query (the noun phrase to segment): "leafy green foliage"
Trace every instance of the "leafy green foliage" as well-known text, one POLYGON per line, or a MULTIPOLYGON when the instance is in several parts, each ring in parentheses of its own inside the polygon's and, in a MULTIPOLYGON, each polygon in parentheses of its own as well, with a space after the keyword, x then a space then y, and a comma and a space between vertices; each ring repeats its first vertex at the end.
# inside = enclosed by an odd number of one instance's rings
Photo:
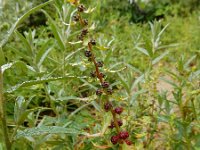
MULTIPOLYGON (((104 67, 102 71, 106 72, 106 80, 111 82, 114 93, 110 99, 116 104, 121 104, 125 109, 122 115, 123 124, 122 129, 129 130, 132 146, 123 145, 123 149, 199 149, 200 133, 199 121, 200 117, 200 93, 199 89, 200 71, 199 34, 199 9, 191 10, 192 6, 198 6, 199 1, 179 1, 165 0, 161 2, 152 0, 148 2, 138 1, 138 5, 149 14, 147 21, 164 13, 163 20, 140 24, 135 24, 128 22, 132 15, 129 1, 115 1, 111 0, 93 1, 84 1, 89 11, 84 15, 90 19, 89 28, 92 37, 96 37, 97 44, 95 48, 96 56, 104 61, 104 67)), ((10 3, 2 4, 0 11, 7 10, 0 17, 2 23, 0 27, 1 32, 0 63, 4 77, 4 96, 7 102, 6 108, 10 139, 13 144, 13 149, 43 149, 47 148, 58 149, 96 149, 100 148, 117 149, 119 145, 113 146, 110 141, 110 135, 114 135, 114 131, 108 128, 112 120, 111 114, 102 111, 102 104, 94 91, 99 87, 99 83, 89 76, 93 67, 83 55, 85 48, 80 41, 77 42, 76 37, 81 32, 73 23, 74 7, 66 1, 49 1, 45 3, 34 3, 27 1, 24 5, 20 1, 14 2, 10 0, 10 3), (37 17, 37 12, 42 12, 45 21, 44 25, 39 26, 35 25, 29 27, 25 22, 30 15, 37 17), (11 5, 19 4, 19 11, 15 14, 6 12, 14 12, 16 8, 11 5), (17 17, 21 18, 14 23, 17 17)), ((136 22, 142 19, 135 15, 136 22)), ((0 131, 0 140, 4 140, 0 131)), ((0 149, 5 146, 0 142, 0 149)))

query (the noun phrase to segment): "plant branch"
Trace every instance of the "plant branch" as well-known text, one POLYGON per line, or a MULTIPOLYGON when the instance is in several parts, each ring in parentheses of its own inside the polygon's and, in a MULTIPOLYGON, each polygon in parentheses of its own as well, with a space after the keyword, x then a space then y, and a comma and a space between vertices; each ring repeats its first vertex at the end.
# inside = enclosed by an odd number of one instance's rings
POLYGON ((7 150, 10 150, 11 148, 11 144, 9 138, 7 126, 6 116, 5 105, 5 101, 3 95, 3 73, 1 67, 0 68, 0 116, 2 127, 3 133, 4 143, 6 147, 7 150))

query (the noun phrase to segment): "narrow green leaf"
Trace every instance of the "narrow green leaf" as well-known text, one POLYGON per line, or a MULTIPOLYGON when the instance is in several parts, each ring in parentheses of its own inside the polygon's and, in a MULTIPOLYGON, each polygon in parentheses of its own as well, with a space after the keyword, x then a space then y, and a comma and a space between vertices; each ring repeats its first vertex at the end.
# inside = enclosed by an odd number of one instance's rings
POLYGON ((28 52, 29 55, 32 55, 32 50, 31 46, 28 41, 22 34, 17 31, 15 31, 16 34, 19 39, 20 37, 20 39, 28 52))
POLYGON ((7 47, 19 56, 21 56, 25 61, 26 59, 27 63, 32 64, 32 58, 31 57, 33 56, 28 56, 22 52, 18 49, 16 49, 16 48, 11 46, 7 46, 7 47))
POLYGON ((127 93, 130 93, 130 89, 128 84, 127 83, 127 82, 124 78, 120 73, 117 73, 121 82, 126 90, 127 93))
POLYGON ((35 12, 45 6, 49 4, 55 0, 50 0, 46 2, 35 7, 31 9, 19 18, 8 32, 8 33, 5 37, 0 43, 0 48, 4 46, 12 35, 15 30, 19 24, 21 24, 25 19, 29 17, 29 15, 35 12))
POLYGON ((24 62, 20 61, 16 61, 16 62, 4 64, 2 67, 2 72, 3 72, 8 69, 11 69, 12 67, 13 66, 19 64, 24 66, 31 71, 34 71, 35 73, 35 69, 34 68, 30 66, 25 64, 24 62))
POLYGON ((184 65, 184 69, 186 69, 189 65, 197 56, 198 55, 195 55, 191 57, 184 65))
POLYGON ((137 77, 137 78, 134 82, 131 87, 131 91, 135 90, 134 89, 138 84, 139 83, 143 81, 144 81, 144 77, 145 77, 143 73, 141 76, 137 77))
POLYGON ((4 53, 1 47, 0 48, 0 66, 4 64, 5 62, 5 58, 4 53))
POLYGON ((28 128, 22 131, 19 130, 16 135, 15 138, 16 139, 18 139, 24 137, 28 137, 37 136, 45 134, 84 134, 84 132, 79 131, 72 128, 67 128, 55 126, 42 126, 40 127, 28 128))
POLYGON ((135 48, 144 54, 148 56, 150 56, 148 52, 149 51, 144 48, 138 47, 138 46, 135 48))
POLYGON ((63 39, 62 41, 62 37, 59 30, 56 25, 54 21, 51 17, 46 11, 42 10, 42 12, 46 15, 49 20, 50 26, 55 37, 58 43, 59 47, 63 50, 65 49, 65 45, 63 39))
POLYGON ((64 76, 66 77, 61 77, 49 78, 36 80, 32 80, 24 82, 20 84, 18 84, 14 86, 7 90, 6 89, 6 93, 11 93, 19 89, 19 88, 32 86, 35 85, 44 83, 52 81, 63 80, 70 78, 77 78, 82 79, 87 77, 83 77, 69 76, 64 76))
POLYGON ((169 51, 166 51, 159 56, 155 58, 152 62, 153 66, 154 65, 157 63, 169 53, 169 51))
POLYGON ((36 62, 38 65, 39 67, 45 59, 48 54, 50 51, 47 51, 50 49, 48 49, 50 44, 50 40, 47 40, 46 42, 40 49, 36 56, 36 62))

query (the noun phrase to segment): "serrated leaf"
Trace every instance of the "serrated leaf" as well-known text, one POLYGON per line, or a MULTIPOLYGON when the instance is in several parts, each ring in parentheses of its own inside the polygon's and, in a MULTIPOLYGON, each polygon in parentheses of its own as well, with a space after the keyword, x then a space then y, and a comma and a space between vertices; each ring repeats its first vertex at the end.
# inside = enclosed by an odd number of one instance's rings
POLYGON ((47 82, 59 80, 64 80, 70 78, 78 78, 82 79, 87 77, 82 77, 70 76, 66 76, 64 77, 49 78, 44 79, 34 80, 27 81, 20 84, 18 84, 14 86, 7 90, 6 89, 6 93, 11 93, 19 89, 19 88, 32 86, 34 85, 41 84, 47 82))
POLYGON ((35 72, 35 69, 34 68, 30 66, 25 64, 24 62, 20 61, 15 61, 17 62, 9 63, 2 65, 2 72, 3 72, 8 69, 13 68, 11 67, 18 64, 22 64, 23 65, 28 69, 35 72))
POLYGON ((37 136, 45 134, 84 134, 84 132, 79 131, 72 128, 67 128, 55 126, 39 126, 41 127, 28 128, 22 131, 21 129, 21 131, 19 130, 16 135, 15 138, 16 139, 18 139, 24 137, 28 137, 37 136))

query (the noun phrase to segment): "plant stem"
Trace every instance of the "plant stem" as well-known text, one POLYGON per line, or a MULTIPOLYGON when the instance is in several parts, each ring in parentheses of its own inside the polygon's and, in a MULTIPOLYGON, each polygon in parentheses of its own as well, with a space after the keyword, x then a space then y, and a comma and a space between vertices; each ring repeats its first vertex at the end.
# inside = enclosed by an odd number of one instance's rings
POLYGON ((9 138, 7 126, 6 116, 5 105, 5 101, 3 95, 3 73, 1 67, 0 68, 0 115, 2 126, 4 141, 5 147, 6 145, 6 150, 10 150, 11 148, 11 144, 9 138))

